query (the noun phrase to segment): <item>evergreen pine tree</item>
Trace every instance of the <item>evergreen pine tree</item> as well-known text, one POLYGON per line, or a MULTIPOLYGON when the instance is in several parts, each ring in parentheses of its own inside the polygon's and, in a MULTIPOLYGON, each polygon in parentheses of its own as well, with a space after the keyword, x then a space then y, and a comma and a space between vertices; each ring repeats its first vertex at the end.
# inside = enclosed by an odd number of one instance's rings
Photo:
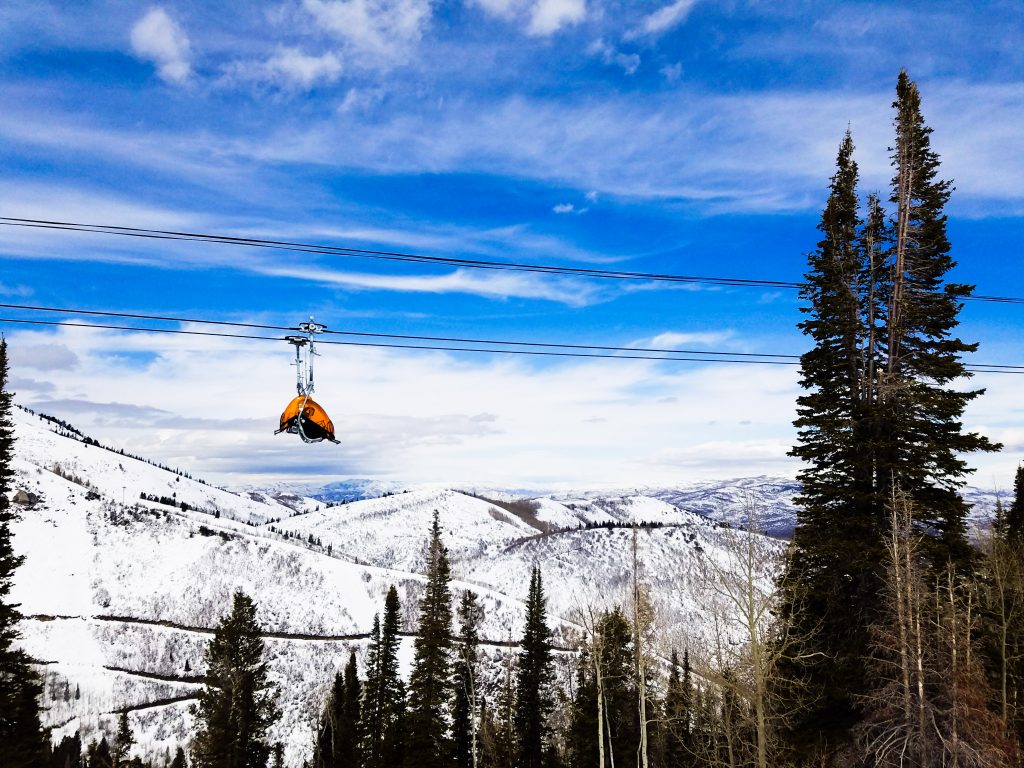
POLYGON ((453 718, 453 734, 455 754, 455 765, 461 768, 476 768, 478 753, 478 734, 477 719, 480 695, 478 679, 479 625, 482 615, 481 608, 477 602, 475 593, 467 590, 463 593, 458 610, 461 640, 457 645, 457 657, 455 665, 455 698, 453 718))
POLYGON ((797 399, 798 444, 790 453, 804 461, 797 477, 801 484, 792 553, 782 582, 785 598, 783 615, 792 628, 791 635, 805 640, 797 656, 818 661, 806 669, 786 670, 789 678, 804 678, 814 706, 804 709, 806 720, 797 723, 796 749, 807 752, 806 736, 816 744, 820 738, 840 738, 855 720, 855 698, 864 688, 862 661, 867 652, 879 583, 876 569, 881 557, 882 510, 876 508, 873 483, 874 469, 868 436, 872 395, 865 387, 865 360, 871 360, 870 329, 865 333, 863 283, 871 295, 875 273, 865 268, 867 248, 860 247, 857 190, 858 169, 853 157, 854 144, 848 130, 840 146, 828 199, 818 227, 824 236, 810 260, 801 296, 808 304, 800 310, 809 316, 798 326, 815 344, 801 359, 801 386, 808 391, 797 399))
POLYGON ((693 714, 693 698, 692 671, 690 666, 688 650, 684 651, 683 663, 680 665, 677 652, 673 650, 671 656, 669 676, 666 687, 664 707, 664 756, 665 764, 677 768, 694 765, 694 748, 692 742, 693 714))
POLYGON ((82 747, 79 733, 77 732, 72 736, 65 736, 53 751, 50 762, 51 768, 82 768, 82 747))
POLYGON ((312 762, 312 768, 336 768, 338 764, 336 757, 337 734, 340 724, 340 712, 344 709, 345 703, 344 675, 339 672, 335 676, 321 715, 315 738, 312 762))
POLYGON ((90 745, 89 756, 89 768, 111 768, 112 762, 111 751, 107 740, 104 735, 99 742, 90 745))
POLYGON ((418 768, 446 768, 451 765, 453 750, 451 735, 451 710, 454 698, 454 686, 452 676, 452 617, 450 583, 450 566, 447 551, 442 542, 439 518, 435 511, 431 529, 428 552, 426 592, 421 603, 413 666, 409 683, 408 748, 406 764, 418 768))
POLYGON ((118 719, 118 727, 111 755, 113 764, 113 768, 121 768, 128 763, 130 751, 135 742, 133 734, 128 721, 127 712, 121 712, 118 719))
POLYGON ((808 391, 798 399, 798 443, 791 453, 805 462, 798 477, 802 485, 792 554, 782 581, 787 636, 798 639, 780 670, 782 678, 802 681, 800 688, 782 692, 802 702, 788 739, 798 754, 828 753, 840 746, 859 717, 857 702, 865 692, 865 664, 871 640, 869 628, 879 620, 883 537, 888 527, 887 506, 896 493, 908 496, 928 539, 934 565, 971 569, 973 557, 965 535, 965 506, 958 493, 968 469, 962 454, 997 448, 981 435, 962 432, 963 408, 982 391, 955 391, 948 385, 967 373, 960 356, 977 348, 953 336, 962 300, 973 288, 944 282, 952 266, 944 211, 952 186, 938 178, 939 157, 930 147, 930 129, 923 124, 917 87, 902 71, 897 86, 893 192, 894 218, 887 224, 879 199, 871 195, 863 220, 857 211, 857 170, 849 132, 841 144, 829 196, 819 228, 825 236, 811 256, 803 295, 807 317, 799 326, 815 344, 801 359, 801 385, 808 391))
POLYGON ((367 658, 367 679, 363 688, 360 723, 360 754, 364 768, 392 768, 402 765, 405 741, 406 698, 404 684, 399 674, 398 652, 399 646, 400 604, 396 588, 391 586, 385 599, 384 624, 375 616, 367 658))
POLYGON ((603 679, 606 751, 610 764, 621 765, 628 763, 636 752, 639 741, 639 714, 637 710, 638 691, 636 679, 636 668, 634 664, 633 631, 628 619, 620 606, 601 615, 596 631, 600 638, 600 661, 603 679))
POLYGON ((335 757, 337 766, 355 766, 358 761, 358 747, 361 712, 361 683, 359 679, 356 654, 352 651, 344 671, 343 682, 344 708, 338 713, 339 723, 336 733, 335 757))
POLYGON ((1024 547, 1024 465, 1019 465, 1016 471, 1014 483, 1014 498, 1006 514, 1005 522, 1007 538, 1017 546, 1024 547))
POLYGON ((518 737, 517 768, 543 768, 551 741, 550 717, 554 706, 551 689, 553 670, 551 654, 551 633, 545 621, 545 599, 540 569, 536 565, 532 571, 526 608, 527 614, 519 661, 514 720, 518 737))
POLYGON ((15 555, 10 526, 16 517, 8 497, 13 476, 14 431, 11 419, 11 396, 7 389, 7 343, 0 337, 0 764, 7 768, 35 768, 45 761, 47 743, 40 722, 39 698, 42 692, 42 684, 30 666, 29 657, 14 645, 19 636, 17 625, 22 618, 17 605, 10 602, 14 571, 24 562, 24 556, 15 555))
POLYGON ((178 747, 176 751, 173 759, 170 765, 170 768, 188 768, 184 751, 181 747, 178 747))
POLYGON ((921 524, 934 533, 928 541, 935 566, 942 571, 950 561, 961 568, 970 567, 973 556, 965 534, 966 505, 959 493, 970 470, 963 455, 973 452, 998 450, 1001 446, 976 433, 964 433, 962 422, 964 410, 983 390, 962 391, 948 386, 957 379, 971 377, 961 358, 979 346, 954 337, 963 298, 970 295, 974 286, 946 282, 946 275, 955 266, 946 232, 947 218, 944 209, 952 190, 952 183, 938 178, 939 156, 930 146, 931 129, 923 121, 919 89, 904 70, 900 72, 894 104, 896 139, 892 152, 894 175, 890 200, 896 208, 892 226, 891 269, 886 320, 884 371, 879 389, 880 428, 876 481, 883 497, 890 498, 894 492, 906 494, 921 524))
POLYGON ((519 742, 516 727, 516 695, 514 657, 511 653, 506 659, 504 672, 496 704, 495 724, 494 765, 498 768, 513 768, 516 763, 519 742))
POLYGON ((584 643, 578 655, 574 696, 571 709, 568 739, 569 765, 573 768, 589 768, 599 764, 599 757, 596 721, 597 707, 597 687, 591 670, 593 662, 591 658, 592 650, 584 643))
POLYGON ((266 740, 267 730, 277 718, 276 690, 267 678, 268 664, 263 660, 264 646, 256 616, 256 605, 247 595, 240 591, 234 594, 231 611, 219 623, 205 654, 207 671, 206 686, 200 694, 197 710, 199 729, 193 745, 193 755, 195 768, 264 768, 270 756, 270 745, 266 740))

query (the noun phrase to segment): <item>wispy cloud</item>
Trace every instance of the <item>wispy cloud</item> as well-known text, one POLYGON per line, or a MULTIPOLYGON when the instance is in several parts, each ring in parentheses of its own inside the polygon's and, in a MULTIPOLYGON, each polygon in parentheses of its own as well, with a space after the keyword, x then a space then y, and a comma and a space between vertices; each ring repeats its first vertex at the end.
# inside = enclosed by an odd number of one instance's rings
POLYGON ((191 73, 191 54, 189 38, 179 24, 173 20, 162 7, 153 7, 132 27, 130 36, 132 48, 137 56, 155 64, 160 77, 169 83, 180 84, 188 80, 191 73))
POLYGON ((334 52, 330 51, 317 55, 308 54, 297 48, 291 47, 281 47, 271 56, 265 60, 232 62, 227 68, 226 77, 229 82, 244 81, 269 84, 284 89, 293 89, 308 91, 321 84, 331 84, 338 80, 342 72, 342 63, 334 52))
POLYGON ((345 271, 323 267, 266 265, 250 267, 253 271, 270 276, 311 281, 351 288, 440 294, 451 293, 470 294, 493 298, 522 298, 546 300, 577 307, 595 303, 605 293, 599 288, 583 280, 544 277, 527 273, 481 273, 460 269, 440 275, 390 275, 345 271))
POLYGON ((551 35, 566 26, 580 23, 587 15, 586 0, 537 0, 533 6, 528 30, 529 34, 539 36, 551 35))
POLYGON ((690 346, 699 346, 710 347, 724 344, 734 338, 735 332, 729 329, 713 331, 679 332, 663 332, 651 338, 635 342, 632 346, 646 346, 654 348, 680 348, 690 346))
POLYGON ((648 36, 657 37, 684 22, 699 0, 675 0, 675 2, 668 4, 645 16, 638 25, 625 34, 625 39, 633 39, 648 36))
POLYGON ((358 53, 371 56, 378 62, 407 58, 421 38, 432 16, 433 7, 431 0, 303 0, 303 7, 322 29, 358 53))

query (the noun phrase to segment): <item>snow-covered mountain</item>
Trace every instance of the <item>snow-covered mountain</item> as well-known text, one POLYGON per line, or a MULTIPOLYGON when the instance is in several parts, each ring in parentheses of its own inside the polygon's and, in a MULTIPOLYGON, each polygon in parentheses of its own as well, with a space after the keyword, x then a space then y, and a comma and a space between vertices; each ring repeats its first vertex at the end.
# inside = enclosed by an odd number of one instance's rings
MULTIPOLYGON (((571 646, 582 630, 579 622, 587 609, 605 607, 624 598, 633 563, 633 532, 614 525, 636 521, 662 524, 640 530, 636 540, 641 576, 653 591, 663 637, 679 643, 695 640, 710 631, 700 591, 703 566, 724 560, 724 530, 707 519, 652 496, 632 493, 596 498, 570 496, 527 500, 508 494, 487 498, 450 489, 422 488, 333 505, 283 487, 235 493, 100 446, 79 433, 26 412, 17 410, 14 496, 22 517, 14 527, 14 546, 28 557, 17 573, 13 598, 22 604, 24 646, 39 663, 45 682, 46 721, 56 738, 79 730, 86 741, 114 728, 117 712, 127 710, 142 755, 159 756, 186 740, 194 724, 190 708, 202 684, 204 650, 235 589, 243 589, 257 600, 274 679, 280 687, 283 716, 271 735, 285 743, 288 764, 299 765, 308 754, 314 722, 327 686, 352 649, 362 656, 374 614, 381 609, 388 585, 395 584, 403 601, 404 631, 412 633, 423 584, 424 547, 432 515, 438 514, 453 561, 455 598, 468 588, 479 594, 486 613, 482 629, 486 661, 494 676, 522 631, 529 569, 535 562, 543 568, 561 675, 571 674, 571 646)), ((407 670, 412 656, 412 637, 404 637, 402 657, 407 670)), ((777 552, 779 543, 759 537, 760 545, 777 552)))
MULTIPOLYGON (((755 530, 780 539, 790 539, 796 523, 797 509, 794 499, 800 489, 799 482, 783 477, 757 476, 751 477, 688 483, 670 487, 640 487, 625 489, 545 493, 491 489, 473 489, 471 493, 504 507, 515 507, 516 512, 535 516, 538 521, 558 529, 606 523, 622 524, 653 523, 681 524, 692 513, 716 522, 723 522, 735 527, 755 530)), ((351 499, 367 499, 400 492, 408 486, 395 482, 379 485, 367 480, 350 480, 333 483, 328 486, 304 485, 302 489, 305 496, 316 500, 333 501, 339 498, 340 489, 345 489, 351 499)), ((976 527, 983 527, 991 520, 998 496, 1007 501, 1008 491, 967 486, 962 495, 971 508, 969 522, 976 527)), ((296 485, 286 484, 279 490, 295 492, 296 485)))
MULTIPOLYGON (((14 527, 16 550, 28 557, 17 573, 13 598, 22 604, 24 646, 39 663, 45 682, 46 723, 57 737, 79 730, 86 741, 114 728, 117 712, 128 710, 140 754, 159 757, 186 741, 194 725, 190 707, 202 685, 204 650, 234 591, 241 588, 257 599, 274 681, 280 686, 283 716, 271 735, 285 744, 288 765, 299 765, 308 754, 315 719, 328 684, 353 649, 362 657, 373 618, 392 583, 402 596, 404 631, 412 633, 423 588, 424 550, 431 517, 437 512, 453 562, 453 594, 474 589, 484 607, 484 655, 492 683, 522 630, 529 569, 538 563, 543 570, 561 674, 570 675, 573 646, 590 611, 625 601, 633 568, 633 524, 643 523, 635 536, 640 576, 650 589, 665 653, 674 645, 698 645, 712 633, 708 567, 729 567, 729 537, 744 536, 751 506, 757 510, 758 528, 783 539, 793 527, 795 483, 780 478, 757 478, 665 488, 644 488, 550 494, 343 482, 324 487, 286 485, 233 492, 101 446, 68 426, 19 410, 15 411, 16 451, 13 490, 23 518, 14 527)), ((773 576, 770 565, 784 546, 777 538, 754 536, 749 540, 767 554, 757 580, 767 589, 773 576)), ((969 492, 981 520, 994 503, 994 493, 969 492)), ((403 638, 402 659, 407 671, 412 657, 412 636, 403 638)))

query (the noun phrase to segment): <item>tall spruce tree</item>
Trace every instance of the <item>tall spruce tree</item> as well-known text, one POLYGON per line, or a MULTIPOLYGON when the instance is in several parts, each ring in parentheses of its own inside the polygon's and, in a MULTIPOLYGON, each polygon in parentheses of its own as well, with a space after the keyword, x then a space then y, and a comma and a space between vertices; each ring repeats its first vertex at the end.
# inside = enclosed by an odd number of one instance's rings
POLYGON ((882 540, 888 525, 887 507, 897 493, 909 498, 928 541, 934 566, 970 569, 972 558, 964 527, 965 506, 958 493, 968 469, 962 454, 998 448, 982 436, 962 431, 963 408, 982 391, 957 391, 949 385, 968 374, 960 357, 977 347, 954 337, 961 301, 973 288, 945 282, 952 266, 944 211, 952 186, 938 178, 939 159, 928 143, 931 131, 922 120, 918 88, 902 71, 897 84, 892 219, 887 221, 878 197, 869 196, 864 217, 859 216, 856 166, 849 132, 841 144, 829 197, 819 227, 824 237, 811 257, 802 296, 808 317, 799 325, 814 345, 801 359, 801 385, 808 391, 798 399, 798 443, 791 453, 804 461, 798 478, 802 485, 793 550, 781 583, 785 597, 782 614, 796 643, 781 676, 803 681, 796 697, 804 703, 789 735, 796 752, 828 754, 841 746, 859 716, 856 703, 865 692, 864 670, 871 639, 869 628, 878 621, 882 580, 882 540))
POLYGON ((1007 538, 1018 546, 1024 548, 1024 465, 1019 465, 1016 471, 1014 483, 1014 497, 1006 513, 1005 522, 1007 538))
POLYGON ((519 742, 516 768, 544 768, 551 743, 551 716, 554 705, 551 688, 553 677, 553 667, 551 653, 551 633, 546 623, 545 616, 546 601, 544 593, 540 568, 533 566, 526 608, 526 622, 519 660, 514 719, 519 742))
POLYGON ((598 710, 597 705, 597 689, 591 669, 592 664, 590 647, 584 642, 578 653, 574 695, 572 703, 567 742, 570 768, 589 768, 600 765, 597 734, 598 730, 595 725, 595 714, 598 710))
POLYGON ((671 656, 669 674, 665 692, 663 734, 662 739, 665 765, 680 768, 696 765, 694 746, 692 742, 692 731, 694 723, 692 670, 690 665, 688 649, 685 653, 681 666, 677 652, 673 650, 671 656))
POLYGON ((256 616, 256 605, 244 592, 238 591, 234 593, 231 611, 219 622, 205 655, 207 671, 205 689, 200 693, 197 711, 199 729, 193 745, 193 765, 202 768, 265 768, 271 753, 271 746, 266 737, 267 731, 277 718, 276 689, 267 679, 268 666, 264 659, 264 646, 256 616))
POLYGON ((455 697, 453 719, 453 734, 455 754, 455 765, 461 768, 475 768, 478 763, 479 748, 478 739, 478 718, 481 695, 481 686, 478 678, 479 668, 479 625, 482 618, 482 610, 473 592, 468 590, 463 593, 458 610, 461 639, 457 645, 457 658, 455 664, 455 697))
POLYGON ((453 756, 451 733, 451 713, 454 700, 454 687, 452 675, 452 616, 450 582, 450 566, 447 551, 442 542, 439 518, 435 510, 430 533, 428 552, 426 592, 421 603, 414 659, 409 684, 408 746, 406 765, 412 768, 440 768, 450 766, 453 756))
POLYGON ((322 714, 314 747, 313 768, 344 768, 357 764, 357 755, 361 684, 358 678, 355 652, 352 652, 344 671, 336 674, 322 714))
POLYGON ((366 664, 367 677, 363 690, 360 723, 360 757, 365 768, 392 768, 402 765, 405 746, 406 696, 404 684, 400 676, 398 659, 400 618, 401 607, 396 588, 392 584, 385 599, 384 623, 375 615, 366 664))
POLYGON ((344 708, 340 714, 341 721, 337 729, 336 756, 339 765, 354 766, 358 763, 358 747, 361 712, 362 685, 358 676, 357 655, 352 651, 344 671, 344 708))
POLYGON ((128 721, 127 712, 121 712, 118 719, 118 726, 113 748, 111 750, 111 755, 113 764, 113 768, 122 768, 128 764, 130 751, 135 742, 135 739, 128 721))
POLYGON ((784 590, 783 616, 791 628, 790 635, 803 641, 792 657, 812 662, 784 667, 786 678, 804 680, 804 687, 792 694, 807 697, 814 704, 798 707, 806 716, 796 721, 792 737, 796 751, 807 752, 812 746, 841 739, 856 719, 855 698, 864 689, 863 664, 870 642, 869 628, 876 616, 883 510, 877 508, 873 485, 875 470, 869 436, 873 396, 864 376, 874 329, 864 325, 872 306, 865 306, 864 295, 874 296, 877 271, 871 269, 867 238, 861 239, 857 192, 858 172, 851 133, 847 132, 840 145, 828 200, 817 229, 824 235, 810 258, 801 296, 807 304, 800 309, 808 316, 798 327, 813 340, 813 347, 801 357, 801 386, 808 391, 797 398, 798 443, 790 453, 804 461, 797 476, 801 484, 792 552, 781 584, 784 590))
POLYGON ((985 390, 959 390, 949 386, 954 380, 971 377, 961 358, 979 347, 954 336, 963 299, 971 294, 974 286, 945 281, 955 263, 950 255, 945 208, 953 188, 951 182, 939 178, 939 156, 930 146, 931 129, 923 120, 919 88, 902 70, 897 83, 895 128, 896 138, 892 153, 894 172, 890 201, 894 206, 886 324, 884 374, 879 386, 879 419, 876 482, 884 498, 899 492, 908 496, 920 525, 932 533, 928 540, 934 564, 941 571, 950 562, 961 568, 970 567, 973 555, 965 534, 966 505, 959 493, 971 471, 963 455, 979 451, 995 451, 1001 447, 979 434, 963 432, 962 416, 967 405, 985 390))
POLYGON ((17 605, 10 601, 14 572, 24 562, 24 556, 15 555, 10 527, 16 516, 8 497, 13 477, 14 430, 11 420, 11 395, 7 388, 8 369, 6 340, 0 337, 0 764, 8 768, 34 768, 44 763, 47 743, 40 721, 39 699, 43 686, 32 669, 28 655, 15 645, 20 636, 17 626, 22 617, 17 605))

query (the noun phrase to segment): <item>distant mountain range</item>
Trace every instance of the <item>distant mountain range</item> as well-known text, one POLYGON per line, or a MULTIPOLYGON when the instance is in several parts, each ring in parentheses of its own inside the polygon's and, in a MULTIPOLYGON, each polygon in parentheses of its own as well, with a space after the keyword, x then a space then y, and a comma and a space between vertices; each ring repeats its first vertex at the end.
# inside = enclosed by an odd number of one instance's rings
MULTIPOLYGON (((721 480, 687 483, 669 487, 641 486, 625 489, 565 491, 548 493, 538 491, 480 487, 462 489, 465 493, 508 504, 534 503, 539 506, 541 520, 556 528, 568 528, 603 522, 627 523, 638 522, 658 522, 659 508, 650 508, 651 519, 644 519, 643 507, 637 506, 636 499, 645 498, 661 501, 676 509, 745 529, 750 528, 777 538, 790 539, 798 517, 794 498, 800 491, 800 483, 784 477, 756 476, 721 480), (631 504, 624 504, 622 499, 632 499, 631 504)), ((412 490, 438 489, 443 486, 363 479, 347 479, 324 484, 281 483, 261 490, 283 501, 291 497, 309 498, 328 503, 343 503, 387 496, 412 490)), ((969 521, 974 527, 985 526, 993 514, 998 496, 1008 501, 1009 491, 996 489, 988 490, 967 486, 962 493, 971 510, 969 521)))

